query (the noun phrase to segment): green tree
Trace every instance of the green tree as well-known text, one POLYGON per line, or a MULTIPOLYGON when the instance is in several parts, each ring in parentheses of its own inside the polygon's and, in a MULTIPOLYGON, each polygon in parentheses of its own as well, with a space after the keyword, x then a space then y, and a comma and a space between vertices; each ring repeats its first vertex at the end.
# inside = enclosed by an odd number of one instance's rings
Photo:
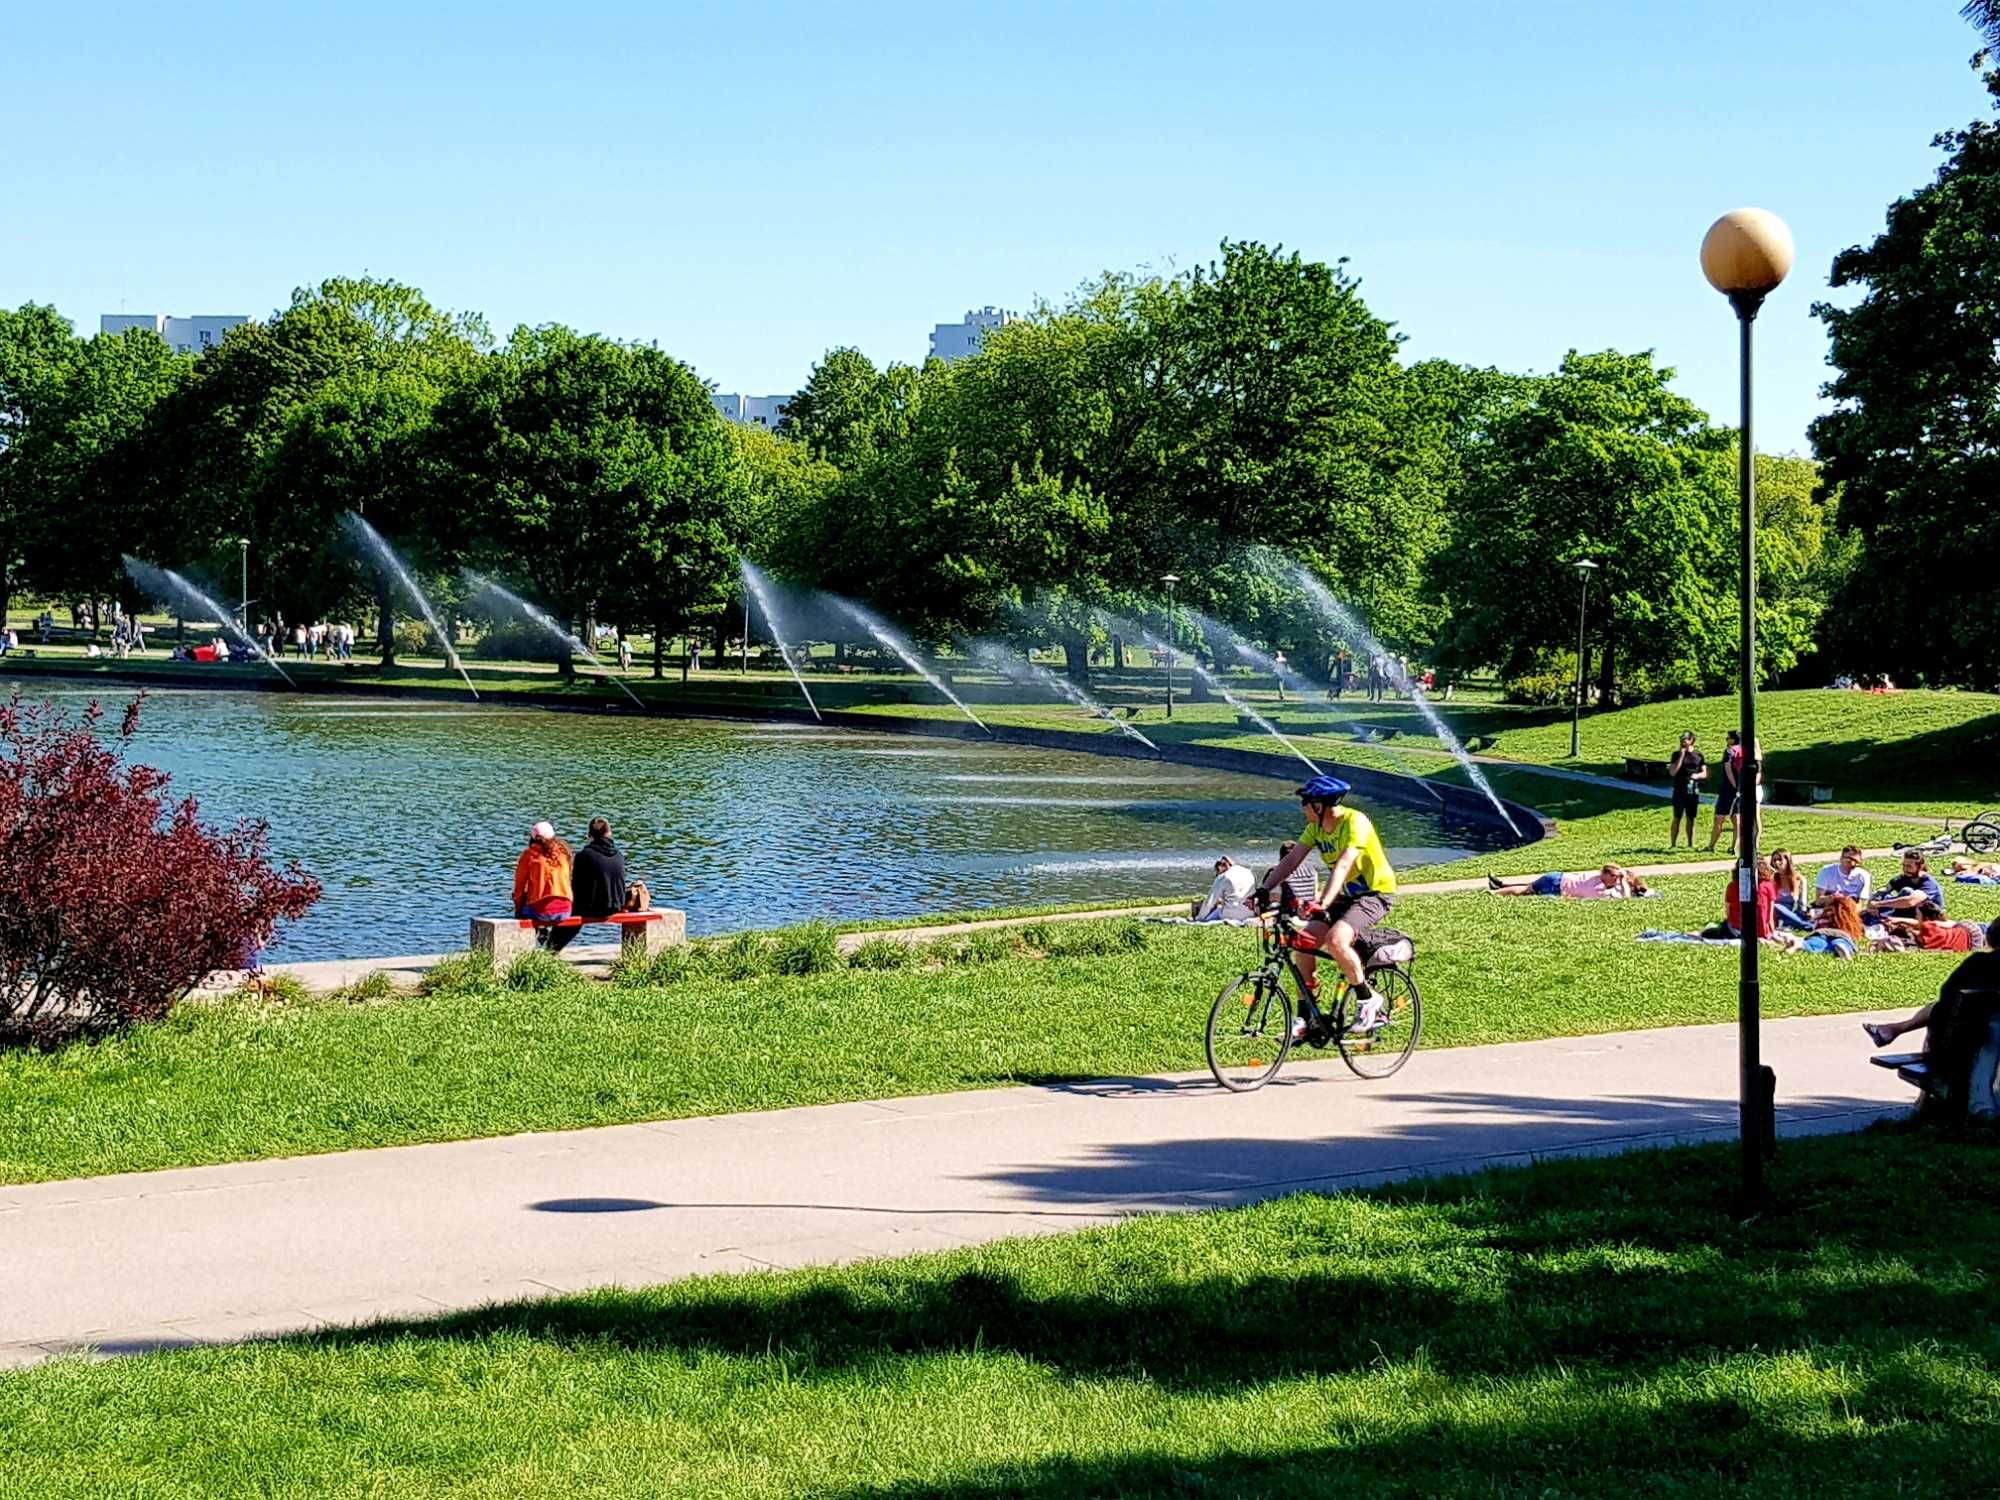
MULTIPOLYGON (((1892 672, 1899 678, 1991 686, 2000 682, 2000 599, 1982 559, 2000 555, 2000 289, 2000 125, 1984 119, 1935 139, 1947 154, 1933 181, 1890 206, 1884 231, 1870 245, 1846 249, 1832 262, 1832 287, 1866 289, 1854 306, 1815 305, 1830 334, 1829 361, 1839 373, 1823 388, 1835 408, 1812 424, 1809 435, 1830 483, 1842 487, 1841 522, 1866 543, 1843 588, 1829 643, 1836 659, 1859 670, 1892 672)), ((1987 87, 2000 103, 2000 73, 1987 74, 1987 87)))
POLYGON ((39 493, 39 477, 31 472, 32 440, 77 354, 78 344, 68 322, 51 306, 28 303, 17 310, 0 309, 0 623, 4 623, 24 542, 23 527, 47 506, 46 496, 39 493))
POLYGON ((1458 664, 1495 663, 1514 671, 1575 639, 1578 584, 1573 564, 1586 558, 1600 565, 1591 582, 1590 637, 1599 650, 1599 689, 1610 702, 1621 668, 1663 670, 1694 678, 1713 673, 1730 633, 1728 599, 1723 590, 1734 483, 1729 434, 1710 426, 1702 411, 1669 389, 1672 372, 1655 365, 1650 354, 1571 353, 1557 373, 1535 383, 1532 398, 1498 410, 1489 420, 1484 450, 1472 460, 1449 546, 1436 559, 1437 588, 1454 603, 1447 655, 1458 664))
POLYGON ((653 347, 622 344, 551 326, 517 329, 506 348, 482 361, 475 378, 448 394, 433 411, 427 447, 433 482, 457 497, 479 543, 475 553, 568 621, 643 619, 659 632, 670 624, 717 609, 731 596, 741 516, 741 478, 725 426, 692 370, 653 347))
POLYGON ((843 469, 856 468, 907 433, 920 392, 919 372, 910 366, 893 364, 881 371, 859 350, 843 346, 830 351, 814 368, 806 384, 782 409, 778 433, 802 444, 811 455, 843 469))

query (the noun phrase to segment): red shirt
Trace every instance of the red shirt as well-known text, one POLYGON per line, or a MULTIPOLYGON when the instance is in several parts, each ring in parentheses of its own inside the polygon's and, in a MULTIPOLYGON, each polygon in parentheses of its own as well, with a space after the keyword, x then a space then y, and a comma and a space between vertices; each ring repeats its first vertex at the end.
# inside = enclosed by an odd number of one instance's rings
POLYGON ((1962 926, 1954 922, 1922 921, 1918 928, 1918 947, 1927 950, 1962 952, 1970 951, 1970 933, 1962 926))
MULTIPOLYGON (((1761 938, 1772 936, 1774 923, 1773 910, 1776 899, 1776 888, 1774 882, 1764 879, 1756 886, 1757 936, 1761 938)), ((1741 936, 1745 931, 1736 872, 1732 871, 1726 891, 1725 906, 1725 920, 1730 927, 1741 936)))

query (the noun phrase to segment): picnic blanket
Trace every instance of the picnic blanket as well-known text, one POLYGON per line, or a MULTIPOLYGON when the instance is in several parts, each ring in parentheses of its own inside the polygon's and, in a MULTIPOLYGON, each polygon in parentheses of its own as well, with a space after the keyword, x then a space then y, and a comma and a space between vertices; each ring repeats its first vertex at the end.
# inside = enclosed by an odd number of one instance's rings
POLYGON ((1654 929, 1646 929, 1638 935, 1638 941, 1647 942, 1675 943, 1735 948, 1739 946, 1739 940, 1732 938, 1709 938, 1698 932, 1682 932, 1654 929))

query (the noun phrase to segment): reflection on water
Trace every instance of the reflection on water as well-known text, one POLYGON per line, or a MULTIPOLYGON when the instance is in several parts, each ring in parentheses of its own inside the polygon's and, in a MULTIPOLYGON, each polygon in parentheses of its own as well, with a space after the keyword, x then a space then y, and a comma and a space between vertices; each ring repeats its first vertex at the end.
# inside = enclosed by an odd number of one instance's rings
MULTIPOLYGON (((1262 868, 1300 821, 1287 781, 1209 771, 970 741, 944 746, 884 745, 878 737, 769 726, 557 714, 502 708, 186 691, 150 697, 133 754, 172 773, 177 791, 196 793, 211 820, 266 816, 278 854, 297 858, 324 881, 323 903, 274 945, 273 959, 445 952, 465 945, 468 916, 506 911, 513 863, 532 821, 547 817, 576 845, 591 815, 610 817, 632 874, 647 880, 660 903, 686 908, 693 932, 1029 903, 1199 894, 1218 852, 1262 868), (969 782, 1033 788, 1018 795, 969 790, 969 782)), ((1478 832, 1397 808, 1369 807, 1404 864, 1489 846, 1478 832)))

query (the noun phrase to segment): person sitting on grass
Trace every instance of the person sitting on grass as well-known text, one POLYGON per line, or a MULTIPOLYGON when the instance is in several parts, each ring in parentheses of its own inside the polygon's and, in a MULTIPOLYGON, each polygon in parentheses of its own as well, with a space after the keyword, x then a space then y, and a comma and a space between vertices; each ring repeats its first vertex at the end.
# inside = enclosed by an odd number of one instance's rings
MULTIPOLYGON (((1967 990, 1986 990, 2000 988, 2000 918, 1986 926, 1984 948, 1969 953, 1968 957, 1956 967, 1941 986, 1939 998, 1943 1000, 1967 990)), ((1928 1003, 1905 1020, 1888 1023, 1862 1023, 1862 1028, 1876 1048, 1881 1048, 1907 1033, 1928 1029, 1935 1006, 1928 1003)))
POLYGON ((1547 873, 1529 881, 1508 882, 1491 875, 1487 877, 1490 892, 1504 896, 1537 896, 1584 900, 1595 899, 1619 899, 1648 894, 1648 888, 1642 880, 1614 863, 1606 863, 1594 874, 1547 873))
MULTIPOLYGON (((1770 861, 1760 856, 1756 866, 1756 887, 1754 899, 1757 939, 1768 939, 1773 937, 1776 890, 1770 861)), ((1723 925, 1729 937, 1742 938, 1745 934, 1745 922, 1739 888, 1739 869, 1732 869, 1729 876, 1725 899, 1725 915, 1723 925)))
POLYGON ((1226 855, 1214 861, 1215 878, 1207 897, 1194 907, 1193 920, 1198 923, 1219 922, 1247 922, 1255 919, 1255 914, 1247 902, 1256 883, 1249 869, 1236 864, 1226 855))
POLYGON ((551 823, 545 820, 533 824, 527 846, 518 858, 514 878, 513 898, 517 917, 540 924, 561 921, 571 915, 573 900, 571 851, 557 835, 551 823))
POLYGON ((1890 916, 1938 921, 1945 917, 1944 900, 1939 882, 1928 872, 1926 856, 1916 850, 1906 848, 1903 852, 1901 872, 1891 878, 1883 890, 1868 906, 1868 914, 1875 919, 1890 916))
POLYGON ((1797 870, 1791 853, 1783 848, 1772 851, 1770 858, 1775 894, 1774 917, 1782 925, 1801 932, 1812 932, 1814 928, 1804 880, 1797 870))
MULTIPOLYGON (((1300 861, 1282 883, 1283 890, 1289 894, 1293 906, 1299 911, 1316 904, 1319 898, 1318 878, 1305 861, 1300 861)), ((1283 863, 1296 847, 1296 840, 1286 840, 1278 847, 1278 862, 1283 863)), ((1275 866, 1262 873, 1259 878, 1260 886, 1270 882, 1275 866)))
POLYGON ((1866 905, 1872 894, 1872 876, 1862 863, 1862 851, 1858 846, 1850 844, 1842 849, 1837 863, 1823 866, 1818 873, 1815 883, 1815 906, 1825 907, 1834 898, 1843 897, 1855 903, 1866 905))

